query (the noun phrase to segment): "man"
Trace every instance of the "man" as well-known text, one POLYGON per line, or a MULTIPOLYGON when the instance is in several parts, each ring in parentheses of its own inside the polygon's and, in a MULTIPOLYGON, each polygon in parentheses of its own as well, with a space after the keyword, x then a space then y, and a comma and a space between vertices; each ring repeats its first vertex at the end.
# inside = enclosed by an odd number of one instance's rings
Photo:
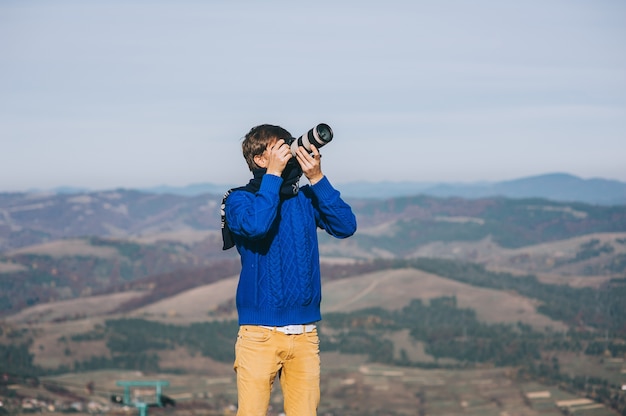
POLYGON ((235 369, 237 376, 238 398, 238 416, 266 415, 273 383, 278 374, 284 398, 284 409, 287 416, 316 415, 320 399, 320 374, 319 341, 315 324, 320 319, 321 283, 317 231, 318 227, 337 238, 349 238, 356 230, 356 219, 349 205, 344 202, 322 172, 320 151, 313 146, 308 150, 300 145, 294 156, 285 141, 291 139, 291 134, 281 127, 265 124, 250 129, 242 144, 243 155, 253 176, 247 186, 229 191, 222 205, 225 249, 235 244, 240 255, 242 267, 236 297, 240 328, 235 348, 235 369), (310 183, 298 188, 302 172, 310 183))

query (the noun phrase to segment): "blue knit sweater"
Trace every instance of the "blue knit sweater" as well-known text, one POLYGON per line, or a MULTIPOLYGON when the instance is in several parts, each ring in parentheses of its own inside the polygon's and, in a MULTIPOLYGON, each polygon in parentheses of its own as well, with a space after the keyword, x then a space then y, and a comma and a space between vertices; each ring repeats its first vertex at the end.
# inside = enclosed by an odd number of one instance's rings
POLYGON ((337 238, 349 238, 356 230, 356 219, 350 207, 342 200, 338 191, 334 189, 326 177, 315 184, 303 186, 295 196, 288 198, 278 196, 283 178, 265 174, 262 179, 258 192, 236 191, 229 195, 225 204, 226 219, 241 258, 242 267, 236 296, 239 324, 278 326, 316 322, 320 320, 321 287, 317 233, 318 227, 337 238))

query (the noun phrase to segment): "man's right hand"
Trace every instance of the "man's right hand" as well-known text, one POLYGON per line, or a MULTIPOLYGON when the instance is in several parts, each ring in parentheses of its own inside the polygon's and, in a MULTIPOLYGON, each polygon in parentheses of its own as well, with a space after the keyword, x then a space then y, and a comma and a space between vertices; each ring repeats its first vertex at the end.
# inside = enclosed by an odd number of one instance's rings
POLYGON ((291 149, 285 142, 283 139, 280 139, 273 144, 268 145, 267 153, 268 161, 267 170, 266 174, 272 174, 280 177, 285 167, 288 162, 292 157, 291 149))

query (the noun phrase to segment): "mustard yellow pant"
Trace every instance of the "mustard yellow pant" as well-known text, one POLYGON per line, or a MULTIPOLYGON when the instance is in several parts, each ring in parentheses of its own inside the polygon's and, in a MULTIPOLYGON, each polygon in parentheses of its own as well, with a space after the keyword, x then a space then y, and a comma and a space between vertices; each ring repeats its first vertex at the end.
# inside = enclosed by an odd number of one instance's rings
POLYGON ((320 372, 319 341, 317 330, 297 335, 287 335, 275 330, 252 325, 241 325, 235 347, 235 357, 234 368, 237 374, 238 404, 237 416, 265 416, 268 410, 272 385, 278 374, 284 399, 284 411, 287 416, 316 416, 320 398, 320 372))

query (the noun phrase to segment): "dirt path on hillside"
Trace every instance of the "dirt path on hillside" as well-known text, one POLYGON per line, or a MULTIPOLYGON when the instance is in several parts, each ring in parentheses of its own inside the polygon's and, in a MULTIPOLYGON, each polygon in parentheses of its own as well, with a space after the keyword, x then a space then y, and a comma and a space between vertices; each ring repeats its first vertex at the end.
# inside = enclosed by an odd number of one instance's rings
POLYGON ((368 286, 350 298, 338 304, 333 307, 328 308, 327 311, 332 312, 341 311, 346 310, 347 306, 357 302, 369 294, 380 284, 387 281, 394 276, 391 274, 385 274, 382 278, 373 280, 368 286))

